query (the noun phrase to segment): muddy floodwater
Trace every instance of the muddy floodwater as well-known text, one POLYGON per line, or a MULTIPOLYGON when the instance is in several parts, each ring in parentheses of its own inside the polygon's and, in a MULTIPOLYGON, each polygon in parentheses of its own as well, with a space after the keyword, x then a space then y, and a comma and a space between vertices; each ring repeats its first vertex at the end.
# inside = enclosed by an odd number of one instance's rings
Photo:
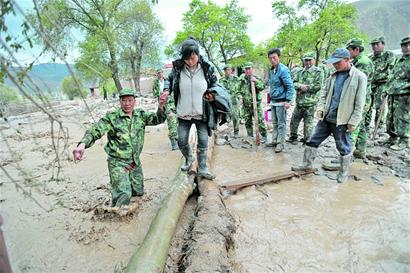
MULTIPOLYGON (((231 253, 231 259, 234 272, 410 272, 410 184, 393 176, 379 175, 377 184, 371 178, 377 171, 375 166, 356 163, 352 164, 352 174, 361 178, 358 182, 351 179, 346 183, 339 184, 325 176, 311 175, 302 178, 286 180, 279 183, 247 188, 241 190, 225 199, 226 206, 236 222, 237 228, 231 253)), ((255 173, 268 174, 288 170, 292 164, 297 164, 301 159, 301 153, 294 149, 278 155, 266 148, 259 148, 257 152, 243 149, 236 150, 226 146, 218 147, 215 157, 214 169, 220 183, 241 178, 255 177, 255 173)))

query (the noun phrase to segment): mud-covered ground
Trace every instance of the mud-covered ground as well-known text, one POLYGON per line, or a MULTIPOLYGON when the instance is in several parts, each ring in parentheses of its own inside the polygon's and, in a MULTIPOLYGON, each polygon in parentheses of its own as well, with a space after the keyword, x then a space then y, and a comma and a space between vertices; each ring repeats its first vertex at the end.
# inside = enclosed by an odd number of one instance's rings
MULTIPOLYGON (((142 199, 136 200, 137 208, 133 214, 123 217, 107 211, 110 203, 110 187, 105 154, 103 150, 104 138, 85 152, 87 156, 81 163, 73 163, 70 153, 91 121, 90 115, 81 100, 54 105, 54 111, 68 129, 69 137, 66 150, 59 146, 61 172, 56 176, 57 170, 52 163, 55 157, 51 142, 50 120, 41 112, 9 117, 9 124, 1 121, 0 150, 1 166, 9 173, 0 172, 0 208, 5 222, 3 229, 14 272, 112 272, 126 263, 141 242, 181 161, 180 151, 170 151, 166 125, 147 128, 144 148, 141 158, 144 170, 146 193, 142 199)), ((230 272, 410 272, 410 266, 410 171, 408 150, 395 153, 388 149, 370 144, 369 155, 373 156, 368 165, 358 160, 352 164, 351 176, 347 183, 337 185, 333 173, 320 169, 321 164, 338 156, 332 140, 328 140, 319 151, 319 157, 315 164, 319 169, 318 174, 261 186, 246 188, 224 198, 225 207, 235 221, 236 229, 229 246, 230 272)), ((218 134, 220 138, 214 150, 213 169, 217 176, 217 184, 289 170, 291 166, 302 162, 303 144, 287 145, 284 153, 275 154, 272 149, 261 146, 256 149, 241 139, 225 141, 224 135, 229 135, 229 129, 225 125, 218 134)), ((191 242, 184 242, 195 218, 196 196, 188 201, 179 223, 168 257, 166 272, 178 272, 184 251, 191 242)), ((90 110, 97 119, 119 103, 115 100, 108 103, 99 99, 89 99, 90 110)), ((147 110, 155 110, 155 100, 148 97, 137 100, 147 110)), ((243 124, 240 133, 244 135, 243 124)))
MULTIPOLYGON (((58 173, 51 163, 55 157, 50 138, 50 122, 46 115, 40 112, 9 117, 9 123, 1 122, 1 164, 8 173, 9 177, 0 171, 1 211, 4 221, 3 229, 13 270, 17 272, 113 272, 115 265, 119 263, 125 265, 142 240, 160 204, 161 199, 164 195, 181 162, 180 151, 171 151, 165 124, 154 127, 147 127, 145 144, 141 158, 144 169, 146 194, 135 202, 139 206, 132 215, 121 217, 107 210, 110 206, 110 186, 105 154, 103 148, 105 138, 86 151, 86 158, 77 164, 72 161, 71 151, 85 132, 85 126, 92 120, 82 102, 78 101, 54 106, 55 114, 63 121, 69 132, 68 147, 66 151, 60 146, 60 161, 62 168, 57 179, 50 179, 58 173)), ((107 101, 88 99, 93 115, 97 118, 110 109, 118 105, 118 100, 107 101)), ((187 203, 187 207, 181 219, 188 224, 195 202, 194 198, 187 203)), ((155 107, 155 100, 144 98, 140 100, 148 110, 155 107)), ((174 255, 170 254, 169 268, 174 267, 180 254, 173 251, 174 255)), ((173 245, 183 244, 175 240, 173 245)), ((184 231, 185 225, 181 224, 180 229, 184 231)))

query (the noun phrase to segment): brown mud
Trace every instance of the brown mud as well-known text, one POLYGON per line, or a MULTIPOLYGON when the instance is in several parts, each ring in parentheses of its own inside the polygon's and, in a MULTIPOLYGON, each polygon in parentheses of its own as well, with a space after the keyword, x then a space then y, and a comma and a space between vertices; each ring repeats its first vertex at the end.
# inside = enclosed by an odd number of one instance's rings
MULTIPOLYGON (((171 244, 165 272, 219 271, 224 272, 410 272, 410 192, 408 151, 395 152, 383 147, 370 145, 369 156, 372 160, 367 164, 357 159, 352 165, 351 174, 347 183, 338 184, 333 179, 335 172, 320 170, 317 174, 283 181, 279 183, 245 188, 223 199, 214 185, 207 196, 192 196, 187 202, 171 244), (220 259, 210 260, 205 257, 218 254, 220 259), (222 253, 214 251, 222 244, 225 249, 222 253)), ((110 185, 103 146, 105 139, 96 142, 86 153, 86 157, 81 163, 73 163, 70 153, 92 120, 81 102, 66 102, 53 107, 69 131, 68 149, 64 151, 60 145, 61 173, 57 180, 52 162, 55 156, 50 138, 50 122, 44 114, 37 112, 9 117, 9 123, 0 122, 1 136, 0 165, 6 169, 10 177, 0 171, 0 207, 5 223, 3 228, 13 272, 113 272, 115 268, 121 270, 141 242, 181 162, 180 151, 171 151, 165 124, 147 128, 144 148, 141 158, 144 170, 146 195, 133 201, 131 210, 117 211, 110 208, 110 185)), ((254 150, 252 140, 230 139, 229 128, 223 127, 214 150, 213 170, 217 176, 216 185, 240 179, 286 171, 302 161, 303 144, 287 145, 284 153, 277 154, 262 145, 254 150)), ((320 148, 316 167, 337 157, 334 144, 330 139, 320 148)), ((117 105, 116 99, 108 102, 90 99, 88 101, 96 119, 117 105)), ((155 110, 155 100, 141 97, 139 101, 146 110, 155 110)))

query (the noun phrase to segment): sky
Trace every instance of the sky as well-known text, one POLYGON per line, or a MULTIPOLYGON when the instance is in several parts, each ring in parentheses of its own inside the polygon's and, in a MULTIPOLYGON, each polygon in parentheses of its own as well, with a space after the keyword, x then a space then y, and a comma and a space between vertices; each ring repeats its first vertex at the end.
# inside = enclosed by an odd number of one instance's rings
MULTIPOLYGON (((245 13, 251 17, 251 21, 248 25, 248 33, 253 43, 258 43, 268 39, 274 34, 278 27, 278 22, 273 19, 271 6, 272 4, 272 0, 239 0, 239 5, 245 9, 245 13)), ((174 38, 175 38, 177 31, 181 31, 183 26, 182 21, 183 13, 188 12, 190 0, 159 0, 158 4, 154 5, 154 10, 165 28, 163 37, 166 43, 171 43, 174 38)), ((16 55, 22 64, 27 64, 31 62, 40 51, 39 47, 25 51, 21 51, 16 55)), ((9 30, 18 34, 22 20, 21 16, 7 16, 6 21, 9 26, 9 30)), ((15 0, 23 9, 28 10, 33 8, 32 0, 15 0)), ((74 49, 70 54, 68 61, 72 63, 79 54, 78 50, 74 49)), ((46 55, 40 58, 36 63, 52 62, 51 57, 46 55)), ((212 0, 219 5, 223 5, 230 0, 212 0)), ((297 0, 290 0, 293 2, 297 0)))
MULTIPOLYGON (((251 20, 248 26, 248 33, 252 40, 255 44, 266 40, 272 36, 278 28, 278 22, 273 19, 272 8, 272 0, 239 0, 239 6, 245 8, 245 13, 251 17, 251 20)), ((166 41, 171 42, 175 37, 177 31, 181 31, 183 26, 182 21, 183 13, 188 12, 190 0, 159 0, 159 3, 153 7, 165 28, 164 37, 166 41)), ((221 6, 230 1, 228 0, 214 0, 212 1, 221 6)), ((292 3, 296 1, 288 1, 292 3)))

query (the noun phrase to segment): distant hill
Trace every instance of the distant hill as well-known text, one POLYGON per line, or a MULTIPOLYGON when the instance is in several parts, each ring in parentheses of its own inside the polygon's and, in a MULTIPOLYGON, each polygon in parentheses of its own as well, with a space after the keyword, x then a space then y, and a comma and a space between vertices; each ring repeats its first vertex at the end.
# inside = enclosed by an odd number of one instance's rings
MULTIPOLYGON (((69 72, 67 67, 65 64, 53 63, 46 63, 42 64, 34 65, 28 75, 39 87, 39 88, 52 93, 59 92, 61 83, 64 78, 65 77, 69 76, 69 72)), ((6 79, 5 84, 14 87, 13 83, 8 79, 6 79)), ((26 78, 25 83, 29 84, 29 82, 26 78)), ((74 70, 74 65, 69 66, 74 70)), ((15 71, 18 71, 18 68, 14 68, 15 71)))
POLYGON ((396 49, 400 48, 400 40, 404 37, 410 34, 410 0, 361 0, 351 3, 356 7, 358 15, 357 25, 364 33, 368 35, 369 39, 371 39, 376 36, 383 35, 386 40, 386 46, 390 49, 396 49))

